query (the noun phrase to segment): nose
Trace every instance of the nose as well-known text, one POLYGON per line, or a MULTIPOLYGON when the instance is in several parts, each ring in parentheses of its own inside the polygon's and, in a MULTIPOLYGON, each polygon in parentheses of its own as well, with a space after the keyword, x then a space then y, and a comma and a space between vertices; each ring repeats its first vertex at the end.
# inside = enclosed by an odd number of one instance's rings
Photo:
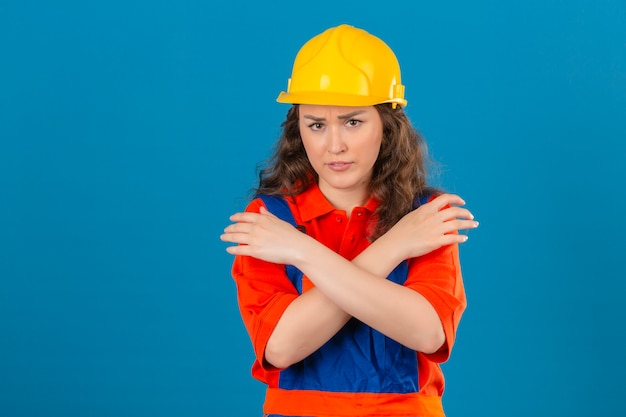
POLYGON ((328 138, 328 152, 332 154, 340 154, 346 151, 347 147, 343 137, 341 129, 335 126, 335 127, 329 129, 328 132, 329 137, 328 138))

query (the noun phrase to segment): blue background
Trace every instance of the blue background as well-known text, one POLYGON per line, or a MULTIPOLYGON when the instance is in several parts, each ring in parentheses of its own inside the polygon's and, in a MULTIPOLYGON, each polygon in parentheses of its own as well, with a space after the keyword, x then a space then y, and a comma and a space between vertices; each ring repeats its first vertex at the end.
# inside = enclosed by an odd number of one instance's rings
POLYGON ((0 2, 0 416, 206 416, 225 411, 231 416, 260 416, 264 387, 249 376, 253 352, 237 311, 229 257, 218 237, 232 212, 242 209, 255 182, 257 165, 269 155, 287 108, 273 100, 286 85, 295 53, 305 41, 330 26, 348 22, 379 36, 393 48, 401 62, 410 118, 426 138, 439 168, 433 183, 463 196, 481 223, 461 252, 469 303, 451 360, 445 366, 448 387, 443 401, 449 416, 614 416, 626 414, 623 396, 626 349, 623 298, 626 278, 623 209, 625 204, 626 122, 626 4, 622 1, 433 2, 317 1, 313 2, 97 1, 42 2, 12 0, 0 2))

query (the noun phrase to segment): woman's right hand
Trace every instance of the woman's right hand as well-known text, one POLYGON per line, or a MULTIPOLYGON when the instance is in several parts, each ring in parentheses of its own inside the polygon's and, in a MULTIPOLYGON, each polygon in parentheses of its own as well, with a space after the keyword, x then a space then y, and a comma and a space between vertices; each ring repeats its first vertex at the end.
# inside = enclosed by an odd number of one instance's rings
POLYGON ((458 233, 459 231, 473 229, 478 227, 478 223, 470 211, 460 206, 465 205, 465 201, 457 195, 451 194, 442 194, 407 214, 389 230, 387 238, 394 239, 395 246, 399 248, 405 259, 421 256, 447 245, 463 243, 468 239, 467 235, 458 233))
POLYGON ((221 241, 238 244, 226 248, 227 252, 233 255, 250 256, 269 262, 283 264, 293 264, 301 252, 297 244, 307 237, 286 221, 280 219, 268 211, 265 206, 261 206, 258 213, 251 212, 235 213, 229 218, 233 223, 225 228, 223 233, 220 237, 221 241))

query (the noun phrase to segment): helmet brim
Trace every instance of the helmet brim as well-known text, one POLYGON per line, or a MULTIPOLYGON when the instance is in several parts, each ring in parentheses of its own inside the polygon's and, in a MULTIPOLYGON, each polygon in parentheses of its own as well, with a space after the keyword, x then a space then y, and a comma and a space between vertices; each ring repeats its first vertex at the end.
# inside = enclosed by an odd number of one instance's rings
POLYGON ((364 96, 360 95, 335 93, 329 92, 310 92, 290 93, 282 91, 276 99, 278 103, 320 105, 341 106, 351 106, 355 107, 370 106, 386 103, 395 103, 403 107, 407 106, 407 101, 402 98, 396 98, 392 99, 381 97, 364 96))

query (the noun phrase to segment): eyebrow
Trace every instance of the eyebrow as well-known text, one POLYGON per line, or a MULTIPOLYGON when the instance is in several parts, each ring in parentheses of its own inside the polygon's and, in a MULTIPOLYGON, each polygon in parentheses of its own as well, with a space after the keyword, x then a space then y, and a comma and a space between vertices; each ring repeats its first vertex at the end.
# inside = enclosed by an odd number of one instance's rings
MULTIPOLYGON (((363 110, 359 110, 346 114, 337 116, 338 118, 343 120, 345 119, 349 119, 360 114, 365 113, 365 111, 363 110)), ((324 121, 327 120, 323 117, 318 117, 311 115, 303 115, 303 118, 309 119, 318 122, 324 121)))

